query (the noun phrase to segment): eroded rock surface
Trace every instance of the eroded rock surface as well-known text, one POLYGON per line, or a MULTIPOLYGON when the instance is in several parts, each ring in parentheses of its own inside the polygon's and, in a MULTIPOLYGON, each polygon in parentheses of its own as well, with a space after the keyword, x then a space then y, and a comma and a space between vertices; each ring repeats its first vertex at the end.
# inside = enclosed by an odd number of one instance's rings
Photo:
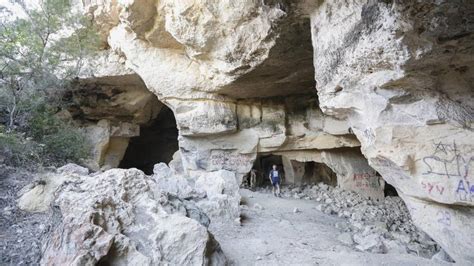
POLYGON ((474 237, 467 241, 463 235, 471 235, 474 230, 471 207, 449 207, 449 204, 461 206, 473 206, 471 184, 474 179, 470 169, 474 156, 472 142, 474 137, 471 125, 474 117, 472 87, 473 52, 472 18, 473 4, 464 1, 380 2, 342 1, 326 1, 311 14, 317 87, 323 113, 347 119, 362 145, 362 151, 369 161, 370 165, 380 173, 387 182, 395 186, 404 196, 416 223, 441 244, 454 259, 473 261, 471 251, 474 237), (450 224, 444 222, 446 212, 453 213, 450 224), (430 217, 431 222, 429 227, 423 217, 430 217))
POLYGON ((46 244, 42 263, 48 265, 79 265, 101 263, 120 265, 190 264, 195 265, 215 264, 221 265, 225 262, 225 258, 216 242, 206 229, 206 216, 192 204, 159 189, 153 176, 147 176, 137 169, 124 170, 114 169, 94 176, 72 176, 58 191, 58 196, 54 203, 57 208, 54 213, 59 223, 46 244))

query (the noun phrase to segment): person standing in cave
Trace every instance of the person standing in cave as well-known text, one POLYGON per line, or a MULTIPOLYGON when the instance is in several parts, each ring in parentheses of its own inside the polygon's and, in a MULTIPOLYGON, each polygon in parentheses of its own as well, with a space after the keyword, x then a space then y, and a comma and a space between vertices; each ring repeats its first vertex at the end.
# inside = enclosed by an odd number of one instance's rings
POLYGON ((277 170, 277 166, 275 165, 273 165, 269 175, 269 178, 271 182, 272 186, 272 191, 275 197, 276 196, 280 196, 280 189, 281 173, 277 170))
POLYGON ((250 173, 250 185, 251 189, 255 189, 256 187, 256 179, 257 171, 256 169, 252 169, 250 173))

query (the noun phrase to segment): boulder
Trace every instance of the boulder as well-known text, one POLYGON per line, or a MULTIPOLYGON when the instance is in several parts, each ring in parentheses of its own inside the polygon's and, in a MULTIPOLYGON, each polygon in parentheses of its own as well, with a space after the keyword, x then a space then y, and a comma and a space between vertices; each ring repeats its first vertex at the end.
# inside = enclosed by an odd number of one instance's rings
MULTIPOLYGON (((75 182, 70 182, 62 186, 55 201, 55 216, 59 224, 45 245, 44 255, 40 263, 48 265, 86 265, 100 263, 130 265, 154 265, 158 264, 193 265, 218 264, 225 263, 225 257, 217 244, 205 227, 197 221, 187 217, 186 206, 180 201, 159 190, 152 177, 144 175, 141 171, 134 169, 127 170, 119 169, 113 169, 93 177, 87 176, 82 176, 75 182)), ((192 212, 198 211, 195 207, 192 212)))
POLYGON ((57 173, 62 174, 71 174, 84 175, 88 175, 89 173, 89 169, 86 168, 73 163, 69 163, 57 169, 57 173))
POLYGON ((197 178, 195 185, 197 191, 204 191, 206 194, 206 200, 198 201, 197 205, 211 217, 218 219, 234 219, 240 217, 240 201, 241 197, 239 193, 239 187, 234 173, 226 170, 221 170, 214 172, 206 173, 201 173, 197 178))
POLYGON ((77 173, 88 173, 88 170, 76 165, 67 165, 58 169, 59 174, 55 173, 47 173, 38 175, 37 179, 34 183, 23 188, 19 193, 19 198, 17 202, 18 206, 21 210, 32 212, 44 212, 49 210, 51 204, 55 198, 56 191, 66 182, 73 182, 80 177, 77 173))

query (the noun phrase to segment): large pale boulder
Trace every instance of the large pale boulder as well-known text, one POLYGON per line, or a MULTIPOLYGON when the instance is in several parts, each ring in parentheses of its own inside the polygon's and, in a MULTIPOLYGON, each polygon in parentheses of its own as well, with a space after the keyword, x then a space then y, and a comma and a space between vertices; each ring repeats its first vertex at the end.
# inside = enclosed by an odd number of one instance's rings
POLYGON ((23 188, 20 192, 20 196, 17 202, 19 208, 25 211, 32 212, 43 212, 48 211, 55 198, 55 194, 60 187, 66 182, 73 182, 83 176, 87 176, 89 173, 89 169, 75 164, 69 163, 57 169, 56 173, 52 172, 42 173, 44 174, 38 174, 37 179, 34 183, 23 188))
POLYGON ((17 202, 19 209, 30 212, 43 212, 47 211, 50 207, 51 202, 54 200, 54 194, 59 187, 68 179, 65 175, 58 175, 51 173, 47 174, 40 178, 36 184, 30 187, 25 187, 22 192, 20 197, 17 202))
POLYGON ((207 196, 206 201, 198 201, 196 204, 212 217, 222 219, 237 219, 240 215, 240 202, 239 185, 236 180, 235 173, 224 170, 213 172, 208 172, 200 173, 195 184, 197 190, 205 191, 207 196))
POLYGON ((208 216, 213 219, 228 220, 237 219, 240 215, 240 211, 239 207, 240 203, 239 185, 235 173, 230 171, 224 170, 210 172, 198 171, 191 171, 189 175, 183 175, 175 172, 162 162, 154 166, 154 179, 159 189, 166 192, 187 200, 191 200, 208 216))
POLYGON ((70 182, 64 185, 59 192, 55 204, 58 208, 56 213, 59 224, 46 244, 41 264, 49 265, 85 265, 103 263, 118 265, 150 265, 163 264, 186 265, 202 265, 213 264, 220 265, 225 263, 225 258, 218 245, 205 227, 196 220, 186 217, 189 206, 177 198, 169 197, 168 194, 158 189, 153 177, 144 175, 141 171, 134 169, 126 170, 114 169, 95 176, 82 176, 74 182, 70 182))

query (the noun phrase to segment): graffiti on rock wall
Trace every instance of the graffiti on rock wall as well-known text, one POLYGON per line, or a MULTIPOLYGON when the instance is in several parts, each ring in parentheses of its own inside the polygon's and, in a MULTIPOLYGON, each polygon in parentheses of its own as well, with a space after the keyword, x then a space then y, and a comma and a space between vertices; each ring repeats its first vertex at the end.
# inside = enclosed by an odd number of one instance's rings
POLYGON ((443 184, 423 181, 421 183, 423 189, 427 191, 430 195, 433 194, 439 195, 443 195, 445 188, 443 184))
POLYGON ((368 188, 375 189, 380 188, 380 186, 379 177, 377 176, 375 171, 371 172, 359 173, 354 173, 353 176, 353 180, 357 188, 368 189, 368 188))
POLYGON ((441 226, 441 232, 449 239, 453 239, 456 237, 454 232, 450 229, 452 222, 452 217, 451 213, 447 210, 439 210, 436 214, 437 221, 441 226))
POLYGON ((437 213, 437 222, 443 225, 444 226, 451 226, 451 215, 449 211, 445 210, 439 210, 437 213))
POLYGON ((473 202, 474 194, 474 184, 472 184, 467 180, 461 179, 459 181, 455 191, 456 194, 458 199, 461 201, 473 202))
MULTIPOLYGON (((474 156, 462 152, 459 148, 455 141, 451 143, 437 142, 433 143, 434 150, 432 154, 423 158, 423 162, 426 167, 426 171, 422 173, 431 177, 438 177, 450 179, 454 188, 454 192, 450 189, 449 193, 453 193, 459 201, 473 202, 474 196, 474 186, 471 184, 472 180, 471 166, 474 162, 474 156)), ((440 195, 446 194, 444 185, 437 182, 426 182, 424 181, 420 183, 424 189, 431 195, 435 194, 440 195)))
POLYGON ((212 150, 210 158, 210 165, 212 168, 219 169, 236 170, 243 167, 247 167, 252 164, 253 160, 252 155, 242 154, 230 151, 216 150, 212 150))
POLYGON ((470 165, 474 160, 474 156, 466 154, 462 154, 459 150, 457 146, 455 141, 451 144, 440 142, 434 144, 434 152, 430 155, 423 158, 423 162, 427 167, 427 171, 422 174, 427 175, 432 175, 450 178, 453 177, 458 177, 466 179, 470 176, 470 165))

